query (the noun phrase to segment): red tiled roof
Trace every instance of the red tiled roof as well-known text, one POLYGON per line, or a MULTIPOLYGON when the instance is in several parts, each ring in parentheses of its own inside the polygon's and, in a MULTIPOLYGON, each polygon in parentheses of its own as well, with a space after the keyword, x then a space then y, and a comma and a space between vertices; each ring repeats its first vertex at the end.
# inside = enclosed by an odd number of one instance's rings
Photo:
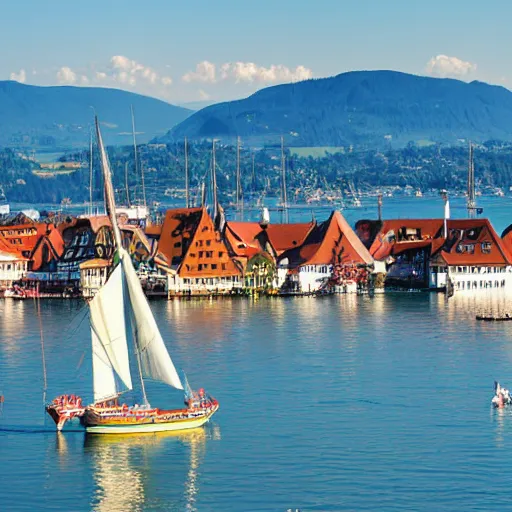
POLYGON ((392 253, 394 244, 398 242, 398 232, 404 228, 407 230, 420 230, 422 240, 434 239, 439 233, 443 226, 444 219, 391 219, 382 221, 382 226, 370 247, 369 252, 375 259, 380 261, 384 260, 392 253))
POLYGON ((321 265, 334 263, 366 264, 374 263, 372 257, 340 212, 334 211, 328 220, 316 226, 311 230, 303 244, 299 248, 287 250, 281 255, 281 259, 288 258, 291 267, 305 265, 321 265))
POLYGON ((269 224, 266 230, 269 239, 273 247, 278 253, 302 245, 310 232, 316 226, 316 222, 312 221, 308 223, 280 224, 269 224))
POLYGON ((433 259, 442 258, 449 266, 460 265, 494 265, 499 266, 508 265, 512 265, 512 256, 506 245, 496 232, 488 219, 450 219, 447 224, 448 232, 448 237, 443 244, 433 255, 433 259), (471 247, 472 253, 466 249, 471 247))
POLYGON ((393 245, 391 249, 391 255, 397 255, 408 250, 414 250, 428 247, 432 245, 433 240, 429 239, 429 240, 416 241, 406 242, 398 242, 393 245))

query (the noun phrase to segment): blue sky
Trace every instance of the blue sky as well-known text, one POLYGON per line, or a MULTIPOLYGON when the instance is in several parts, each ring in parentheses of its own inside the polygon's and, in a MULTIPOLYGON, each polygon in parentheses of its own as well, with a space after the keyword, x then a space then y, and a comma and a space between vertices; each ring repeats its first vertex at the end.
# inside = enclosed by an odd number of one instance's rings
POLYGON ((472 0, 419 1, 415 0, 315 0, 192 1, 156 0, 87 0, 83 2, 56 0, 20 0, 6 2, 2 7, 0 22, 0 40, 4 49, 0 63, 0 79, 16 79, 26 83, 46 85, 63 84, 117 87, 158 97, 174 103, 202 100, 216 101, 246 96, 267 85, 317 77, 329 76, 350 70, 369 69, 391 69, 418 74, 453 77, 468 80, 478 79, 512 88, 511 50, 512 34, 509 27, 512 16, 512 1, 495 0, 486 4, 472 0))

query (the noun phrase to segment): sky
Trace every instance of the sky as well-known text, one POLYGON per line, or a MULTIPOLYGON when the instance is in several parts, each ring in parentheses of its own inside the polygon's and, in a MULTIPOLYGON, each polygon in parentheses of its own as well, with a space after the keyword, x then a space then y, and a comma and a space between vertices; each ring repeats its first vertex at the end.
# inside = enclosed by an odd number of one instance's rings
POLYGON ((175 104, 194 102, 215 102, 245 97, 266 86, 334 75, 353 70, 388 69, 429 76, 457 78, 466 81, 479 80, 512 88, 512 32, 509 27, 512 16, 512 1, 496 0, 486 3, 474 0, 272 0, 180 0, 88 0, 81 2, 69 0, 18 0, 3 3, 0 18, 0 42, 3 49, 0 61, 0 80, 9 79, 36 85, 67 85, 113 87, 156 97, 175 104))

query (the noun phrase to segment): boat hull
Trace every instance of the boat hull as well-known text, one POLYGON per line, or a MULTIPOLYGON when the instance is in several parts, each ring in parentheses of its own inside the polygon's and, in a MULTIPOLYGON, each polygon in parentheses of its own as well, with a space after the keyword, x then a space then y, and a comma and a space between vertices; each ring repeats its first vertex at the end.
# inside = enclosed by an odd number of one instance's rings
POLYGON ((214 401, 207 407, 166 411, 155 409, 140 409, 128 408, 124 409, 120 407, 113 409, 104 410, 93 407, 87 407, 81 419, 82 423, 88 433, 105 434, 116 434, 145 433, 171 431, 181 431, 200 427, 207 423, 218 409, 218 402, 214 401))
POLYGON ((197 428, 202 426, 208 422, 215 411, 200 417, 182 420, 176 420, 158 423, 144 423, 124 424, 108 423, 97 425, 86 426, 86 432, 93 434, 129 434, 146 433, 170 431, 180 431, 197 428))

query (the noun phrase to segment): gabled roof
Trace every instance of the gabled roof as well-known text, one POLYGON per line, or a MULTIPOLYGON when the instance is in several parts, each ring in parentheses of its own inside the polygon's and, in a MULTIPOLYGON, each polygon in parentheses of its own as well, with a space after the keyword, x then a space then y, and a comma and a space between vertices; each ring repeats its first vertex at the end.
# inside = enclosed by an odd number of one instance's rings
POLYGON ((306 265, 345 264, 373 264, 373 258, 352 229, 340 212, 334 211, 328 220, 315 226, 310 232, 301 246, 284 252, 281 256, 280 260, 287 258, 291 267, 306 265))
POLYGON ((225 236, 234 254, 239 257, 251 257, 259 252, 274 253, 277 257, 286 250, 291 249, 302 245, 308 235, 317 224, 313 221, 308 223, 278 224, 270 224, 264 228, 258 222, 228 222, 226 225, 225 236), (269 243, 271 247, 267 247, 269 243))
POLYGON ((240 271, 230 257, 226 246, 208 213, 206 208, 181 208, 167 211, 163 226, 159 244, 159 252, 166 260, 171 268, 178 271, 179 277, 214 277, 239 275, 240 271))
POLYGON ((65 244, 62 236, 59 230, 54 225, 51 229, 49 225, 49 231, 40 237, 31 254, 31 260, 33 261, 32 268, 35 271, 39 270, 46 264, 53 260, 58 261, 64 252, 65 244))
POLYGON ((169 266, 179 264, 183 260, 190 245, 203 215, 207 213, 205 208, 179 208, 167 210, 162 227, 158 250, 160 254, 167 260, 169 266))
POLYGON ((266 230, 270 242, 278 254, 282 253, 283 251, 297 247, 303 244, 307 237, 316 226, 318 224, 314 221, 307 223, 281 224, 269 224, 266 230))
POLYGON ((233 254, 238 257, 245 258, 249 258, 262 251, 264 251, 257 237, 262 231, 261 226, 255 222, 227 222, 225 227, 224 236, 233 254))
MULTIPOLYGON (((406 250, 407 244, 412 244, 419 241, 433 240, 438 236, 443 227, 444 219, 391 219, 382 221, 381 227, 370 246, 369 251, 375 260, 382 261, 388 258, 393 252, 394 245, 400 243, 403 248, 401 251, 406 250), (404 237, 400 238, 399 233, 403 233, 404 237), (412 234, 407 235, 408 232, 412 234), (419 237, 415 234, 418 233, 419 237)), ((414 248, 412 245, 408 248, 414 248)))
POLYGON ((432 258, 434 262, 440 258, 450 266, 461 265, 512 265, 512 255, 504 242, 498 235, 488 219, 449 219, 447 223, 448 236, 444 241, 443 245, 433 252, 432 258))

